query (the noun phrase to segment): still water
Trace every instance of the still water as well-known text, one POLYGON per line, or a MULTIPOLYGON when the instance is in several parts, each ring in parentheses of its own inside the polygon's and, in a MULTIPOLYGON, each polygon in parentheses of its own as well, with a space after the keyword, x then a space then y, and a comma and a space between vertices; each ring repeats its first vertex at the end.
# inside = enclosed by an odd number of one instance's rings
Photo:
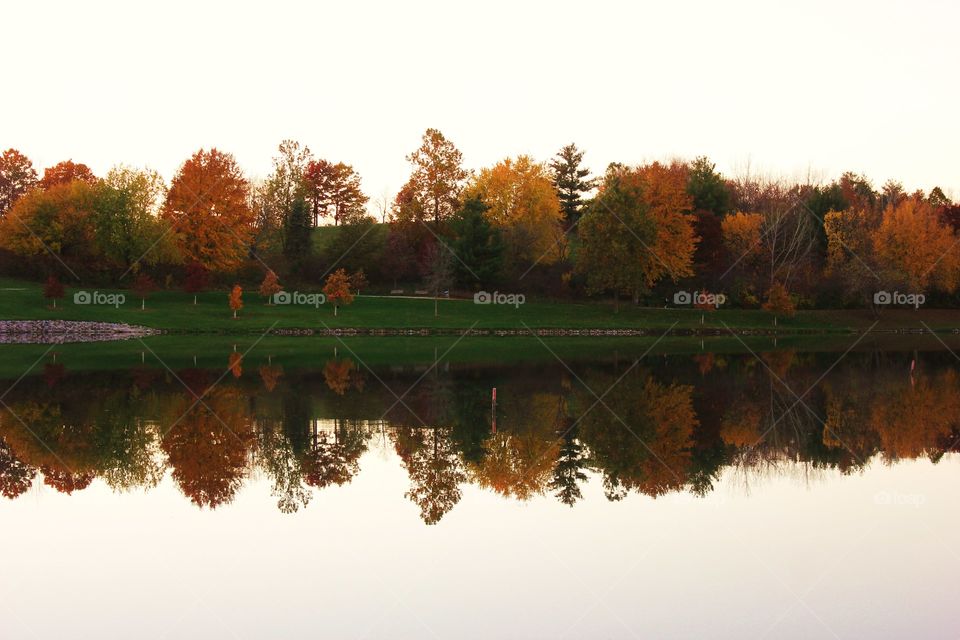
POLYGON ((256 341, 224 345, 165 339, 109 346, 4 347, 0 393, 0 519, 6 551, 0 565, 0 638, 342 638, 953 637, 960 533, 960 363, 947 345, 856 342, 851 338, 834 345, 651 343, 471 342, 256 341))

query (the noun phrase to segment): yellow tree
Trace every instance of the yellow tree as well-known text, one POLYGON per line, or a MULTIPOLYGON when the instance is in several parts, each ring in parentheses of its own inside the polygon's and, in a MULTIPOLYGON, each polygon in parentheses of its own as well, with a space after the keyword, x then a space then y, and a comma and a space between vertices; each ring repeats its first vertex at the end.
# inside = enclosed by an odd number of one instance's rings
POLYGON ((883 278, 908 287, 914 292, 921 292, 933 286, 949 293, 956 290, 960 276, 960 254, 957 250, 956 243, 957 238, 950 227, 939 220, 935 208, 925 200, 916 197, 902 199, 897 205, 890 204, 885 210, 879 227, 871 234, 877 261, 883 278))
POLYGON ((539 261, 550 263, 564 259, 566 252, 566 238, 563 228, 563 215, 557 193, 552 183, 550 170, 544 164, 535 162, 529 156, 521 155, 514 160, 509 158, 481 171, 468 187, 465 196, 480 198, 488 207, 486 215, 493 224, 502 230, 507 250, 508 261, 514 265, 539 261))
POLYGON ((183 256, 189 261, 197 261, 209 270, 231 270, 239 266, 247 255, 249 245, 253 235, 254 214, 249 205, 249 185, 234 157, 215 148, 208 151, 200 150, 182 165, 173 180, 163 210, 163 217, 170 222, 183 256))
POLYGON ((746 266, 754 265, 760 252, 762 218, 761 214, 737 212, 726 216, 721 223, 721 230, 723 243, 729 254, 732 262, 738 261, 746 266))

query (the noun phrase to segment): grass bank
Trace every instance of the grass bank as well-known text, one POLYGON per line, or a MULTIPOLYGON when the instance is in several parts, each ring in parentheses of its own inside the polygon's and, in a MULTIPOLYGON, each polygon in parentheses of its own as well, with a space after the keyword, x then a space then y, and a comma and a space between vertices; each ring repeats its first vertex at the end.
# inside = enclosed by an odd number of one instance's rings
POLYGON ((129 323, 177 333, 219 334, 240 334, 261 333, 272 327, 278 330, 334 328, 460 330, 470 328, 490 330, 563 329, 640 329, 658 331, 673 327, 680 330, 751 331, 806 332, 843 332, 867 330, 902 330, 927 328, 945 331, 960 328, 960 310, 890 309, 876 315, 866 310, 799 311, 793 318, 779 318, 760 310, 723 309, 713 312, 681 308, 653 309, 623 305, 617 313, 610 304, 530 301, 522 305, 474 304, 473 300, 443 299, 438 303, 439 315, 434 316, 434 300, 425 299, 360 296, 336 316, 331 304, 316 306, 305 304, 269 305, 254 291, 244 292, 244 307, 233 320, 225 290, 200 293, 194 306, 192 296, 178 290, 153 292, 142 311, 139 299, 129 290, 95 289, 101 297, 121 293, 125 298, 123 304, 75 304, 73 295, 81 290, 93 294, 94 288, 68 287, 66 298, 58 302, 58 309, 50 308, 39 283, 0 278, 0 319, 17 320, 61 319, 129 323))

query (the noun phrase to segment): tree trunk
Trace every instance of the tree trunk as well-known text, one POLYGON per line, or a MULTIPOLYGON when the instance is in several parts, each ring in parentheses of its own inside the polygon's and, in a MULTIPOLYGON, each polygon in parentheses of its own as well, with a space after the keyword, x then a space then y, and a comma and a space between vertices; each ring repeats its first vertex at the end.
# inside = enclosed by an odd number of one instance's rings
POLYGON ((197 295, 194 295, 193 300, 193 305, 195 306, 197 303, 197 295))
POLYGON ((435 317, 438 317, 438 299, 436 295, 435 296, 435 314, 434 312, 435 317))

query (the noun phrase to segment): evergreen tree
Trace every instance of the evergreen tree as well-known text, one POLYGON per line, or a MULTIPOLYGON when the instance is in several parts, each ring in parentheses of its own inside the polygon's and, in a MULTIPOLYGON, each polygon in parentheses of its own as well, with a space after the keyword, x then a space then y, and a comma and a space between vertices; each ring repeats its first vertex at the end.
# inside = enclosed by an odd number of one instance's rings
POLYGON ((589 170, 581 167, 584 152, 578 150, 575 144, 571 143, 563 147, 556 155, 549 165, 553 172, 553 184, 557 191, 568 230, 579 220, 583 204, 582 195, 592 188, 592 181, 586 178, 589 174, 589 170))
POLYGON ((285 231, 284 253, 293 265, 301 265, 310 255, 312 251, 311 226, 311 213, 308 205, 304 198, 301 196, 294 199, 285 222, 285 231))
POLYGON ((455 276, 457 283, 468 287, 477 285, 484 286, 496 281, 500 274, 503 261, 503 244, 501 234, 487 219, 485 214, 488 208, 480 198, 468 198, 452 222, 451 227, 455 238, 452 244, 453 251, 459 259, 454 265, 455 276))
POLYGON ((564 504, 572 507, 582 496, 580 485, 586 482, 588 478, 584 472, 587 465, 587 457, 584 447, 576 438, 576 433, 569 432, 564 434, 558 457, 549 486, 559 500, 564 504))
POLYGON ((690 166, 687 191, 693 198, 694 210, 710 211, 721 218, 732 210, 732 201, 729 189, 723 177, 715 169, 715 164, 705 157, 701 156, 695 159, 690 166))

